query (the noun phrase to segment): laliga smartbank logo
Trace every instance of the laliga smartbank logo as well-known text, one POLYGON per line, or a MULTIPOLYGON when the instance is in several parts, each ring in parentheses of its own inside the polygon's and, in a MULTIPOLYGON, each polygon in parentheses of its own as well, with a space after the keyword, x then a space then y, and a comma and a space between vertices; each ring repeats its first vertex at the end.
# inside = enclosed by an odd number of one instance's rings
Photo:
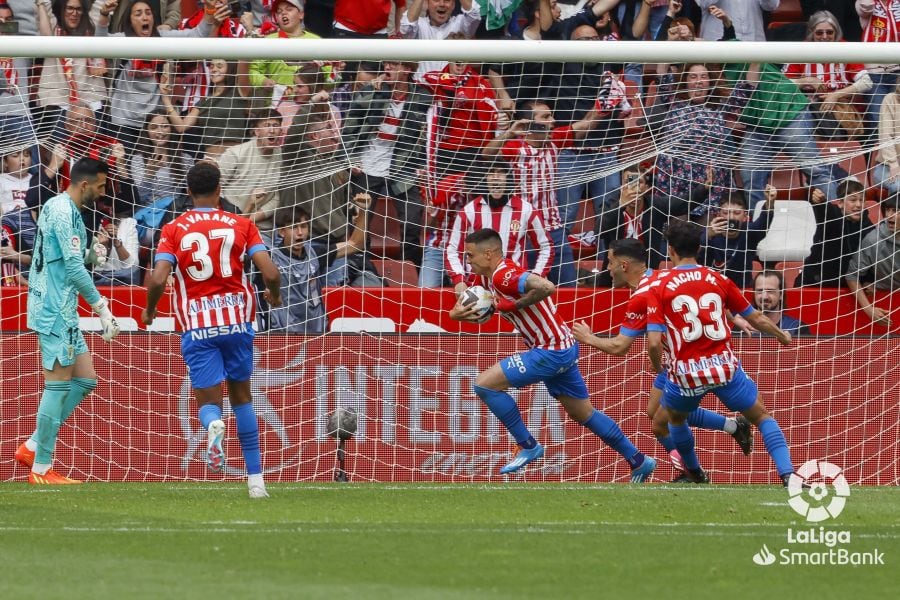
MULTIPOLYGON (((787 547, 771 550, 766 543, 751 559, 759 566, 780 565, 884 565, 884 554, 877 549, 866 551, 853 551, 848 547, 851 543, 851 534, 849 530, 829 528, 822 525, 818 527, 798 528, 788 528, 786 537, 787 547)), ((809 523, 818 523, 836 518, 843 512, 850 494, 849 485, 838 466, 824 461, 810 460, 802 465, 790 478, 788 484, 789 506, 809 523)))

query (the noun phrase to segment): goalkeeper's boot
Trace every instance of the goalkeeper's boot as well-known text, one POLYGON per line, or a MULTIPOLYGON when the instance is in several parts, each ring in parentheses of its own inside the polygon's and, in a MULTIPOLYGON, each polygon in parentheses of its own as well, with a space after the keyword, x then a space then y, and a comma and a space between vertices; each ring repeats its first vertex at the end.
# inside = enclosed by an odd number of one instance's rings
POLYGON ((541 444, 537 444, 534 448, 528 449, 521 449, 513 459, 500 469, 500 474, 506 474, 514 472, 522 468, 528 464, 544 456, 544 448, 541 444))
POLYGON ((43 475, 33 472, 29 472, 28 483, 34 485, 66 485, 81 484, 81 481, 72 479, 65 476, 61 475, 50 469, 43 475))
POLYGON ((706 472, 702 469, 692 470, 688 469, 683 471, 679 476, 673 479, 671 483, 709 484, 710 482, 709 478, 706 472))
POLYGON ((636 468, 631 471, 631 483, 642 483, 649 480, 657 465, 657 461, 653 458, 645 455, 643 462, 636 468))
POLYGON ((35 452, 28 449, 24 442, 19 445, 14 455, 15 460, 20 464, 30 469, 33 465, 35 457, 35 452))
POLYGON ((208 430, 207 463, 208 468, 214 472, 218 472, 222 470, 225 461, 225 457, 223 447, 223 442, 225 430, 225 425, 222 420, 216 419, 210 423, 208 430))
POLYGON ((731 434, 734 439, 741 449, 744 455, 747 456, 752 452, 754 443, 751 425, 748 419, 742 415, 738 415, 735 419, 737 427, 736 431, 731 434))

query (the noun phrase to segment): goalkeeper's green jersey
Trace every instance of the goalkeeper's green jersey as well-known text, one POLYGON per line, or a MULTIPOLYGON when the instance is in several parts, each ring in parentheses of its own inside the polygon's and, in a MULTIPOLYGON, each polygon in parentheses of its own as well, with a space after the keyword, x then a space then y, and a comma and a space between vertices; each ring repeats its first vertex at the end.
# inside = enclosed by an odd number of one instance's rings
POLYGON ((99 302, 100 296, 85 266, 85 250, 88 239, 85 226, 80 211, 69 195, 65 192, 48 200, 42 208, 38 220, 29 279, 27 309, 27 326, 41 334, 51 334, 63 332, 80 324, 77 309, 79 292, 90 305, 99 302))

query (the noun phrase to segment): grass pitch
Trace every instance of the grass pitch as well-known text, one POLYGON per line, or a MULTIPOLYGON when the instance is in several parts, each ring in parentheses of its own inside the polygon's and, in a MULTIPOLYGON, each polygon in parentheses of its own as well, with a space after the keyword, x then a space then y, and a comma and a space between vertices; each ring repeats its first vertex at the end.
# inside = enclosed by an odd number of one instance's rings
MULTIPOLYGON (((64 488, 35 488, 9 483, 0 485, 0 598, 240 598, 667 598, 858 599, 891 597, 900 586, 900 488, 854 488, 842 515, 824 526, 851 531, 850 551, 883 551, 885 566, 756 566, 751 558, 764 544, 773 552, 787 545, 787 529, 810 529, 788 506, 783 488, 755 486, 491 485, 273 484, 269 500, 250 501, 244 484, 89 484, 64 488)), ((794 550, 825 550, 824 545, 791 545, 794 550)))

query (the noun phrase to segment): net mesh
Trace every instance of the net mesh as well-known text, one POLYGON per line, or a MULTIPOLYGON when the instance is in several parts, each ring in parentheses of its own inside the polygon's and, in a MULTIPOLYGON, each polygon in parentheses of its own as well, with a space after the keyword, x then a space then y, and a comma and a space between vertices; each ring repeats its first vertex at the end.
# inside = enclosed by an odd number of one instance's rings
MULTIPOLYGON (((447 316, 458 283, 471 283, 460 243, 466 231, 488 225, 509 239, 508 253, 558 284, 557 304, 566 321, 587 320, 595 332, 616 333, 629 291, 610 289, 604 249, 616 238, 637 237, 650 249, 650 268, 668 267, 662 232, 671 219, 692 219, 708 229, 703 260, 734 279, 758 305, 800 337, 792 348, 777 350, 772 339, 740 336, 736 350, 785 432, 796 462, 828 456, 856 483, 898 484, 896 355, 898 254, 884 254, 898 223, 890 207, 897 188, 898 94, 859 65, 720 64, 450 63, 426 74, 408 62, 67 59, 6 60, 0 95, 0 199, 3 213, 0 480, 18 478, 25 472, 11 460, 15 447, 31 432, 42 383, 35 336, 25 331, 26 280, 37 209, 65 186, 73 161, 88 155, 112 165, 108 194, 83 215, 98 253, 108 255, 92 272, 127 332, 108 346, 89 336, 101 384, 62 430, 56 458, 79 475, 105 480, 203 479, 204 432, 199 429, 167 295, 154 334, 137 331, 145 281, 161 226, 192 206, 185 190, 186 171, 200 160, 216 161, 223 174, 223 207, 253 217, 282 269, 287 308, 259 310, 254 400, 261 424, 264 465, 273 480, 329 479, 335 467, 336 443, 327 435, 327 416, 340 406, 359 412, 358 430, 347 447, 350 478, 384 481, 492 480, 510 454, 510 439, 471 391, 478 372, 524 347, 510 326, 496 318, 481 326, 453 323, 447 316), (845 287, 848 278, 869 294, 864 302, 845 287)), ((549 448, 544 465, 522 476, 529 480, 627 481, 628 466, 571 420, 540 385, 517 394, 527 425, 549 448)), ((614 418, 643 451, 661 456, 644 413, 651 379, 640 342, 624 360, 582 348, 582 365, 595 404, 614 418)), ((775 475, 762 446, 745 458, 726 434, 705 432, 698 435, 701 458, 717 482, 769 482, 775 475)), ((230 444, 227 477, 238 475, 242 466, 237 443, 230 444)), ((85 312, 84 328, 99 327, 85 312)))

